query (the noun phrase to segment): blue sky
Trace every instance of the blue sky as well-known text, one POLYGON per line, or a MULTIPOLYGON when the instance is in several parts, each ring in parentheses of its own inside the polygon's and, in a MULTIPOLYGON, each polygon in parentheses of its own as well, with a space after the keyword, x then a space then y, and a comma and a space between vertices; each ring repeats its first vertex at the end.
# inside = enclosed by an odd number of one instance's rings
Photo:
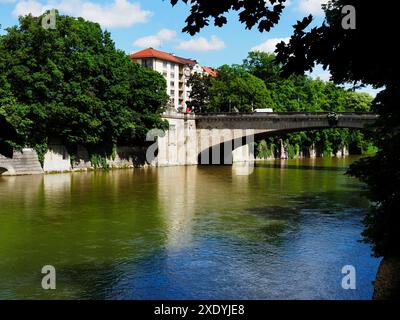
MULTIPOLYGON (((315 23, 321 23, 323 19, 321 4, 327 0, 290 0, 278 25, 269 33, 260 33, 257 29, 247 30, 239 21, 236 13, 228 14, 228 24, 221 28, 210 26, 203 29, 200 33, 193 37, 181 32, 185 19, 189 12, 189 6, 180 3, 172 9, 169 0, 0 0, 0 23, 2 27, 0 33, 4 33, 4 28, 17 24, 17 16, 29 13, 37 16, 47 9, 56 8, 62 13, 74 16, 81 16, 89 20, 99 22, 105 30, 110 31, 117 47, 127 53, 131 53, 150 46, 164 51, 171 52, 183 57, 196 59, 203 65, 217 67, 223 64, 241 63, 250 50, 273 51, 276 43, 290 36, 292 32, 292 25, 298 20, 311 13, 315 18, 315 23)), ((324 80, 328 80, 330 74, 317 67, 313 74, 324 80)), ((368 88, 363 90, 375 94, 373 90, 368 88)))

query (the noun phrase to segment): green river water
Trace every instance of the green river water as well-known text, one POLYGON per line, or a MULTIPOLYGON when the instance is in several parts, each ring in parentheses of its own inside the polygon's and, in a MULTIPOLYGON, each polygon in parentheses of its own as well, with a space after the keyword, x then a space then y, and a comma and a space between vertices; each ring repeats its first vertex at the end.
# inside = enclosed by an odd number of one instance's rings
POLYGON ((356 158, 347 157, 264 162, 258 163, 250 176, 235 175, 235 167, 223 166, 174 167, 118 170, 36 176, 0 177, 0 299, 370 299, 373 291, 372 284, 380 261, 372 257, 370 247, 360 242, 363 227, 362 220, 368 206, 365 196, 365 186, 355 179, 344 175, 346 167, 356 158), (54 265, 57 273, 57 290, 43 290, 41 285, 43 265, 54 265), (353 265, 357 271, 357 290, 344 290, 341 285, 343 275, 340 270, 346 265, 353 265))

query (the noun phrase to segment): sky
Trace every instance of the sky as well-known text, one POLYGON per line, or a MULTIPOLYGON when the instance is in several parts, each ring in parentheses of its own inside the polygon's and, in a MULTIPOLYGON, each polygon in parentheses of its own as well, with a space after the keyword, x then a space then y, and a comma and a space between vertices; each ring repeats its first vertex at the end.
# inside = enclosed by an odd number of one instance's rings
MULTIPOLYGON (((181 1, 173 8, 168 0, 0 0, 0 34, 5 34, 5 28, 18 24, 18 15, 25 15, 31 13, 35 16, 42 14, 46 10, 54 8, 65 14, 76 17, 81 16, 88 20, 98 22, 104 30, 108 30, 111 34, 117 48, 123 50, 128 54, 150 47, 175 54, 183 57, 195 59, 202 65, 216 67, 226 64, 239 64, 245 59, 249 51, 255 50, 273 52, 277 43, 288 38, 292 33, 292 27, 297 21, 309 14, 313 14, 315 24, 320 24, 324 17, 321 5, 328 0, 289 0, 278 25, 269 32, 260 33, 256 27, 252 30, 246 30, 244 25, 239 22, 237 13, 233 12, 228 14, 228 24, 221 28, 215 27, 212 24, 193 37, 181 31, 185 24, 185 20, 189 13, 190 7, 181 1)), ((329 81, 329 72, 317 67, 311 75, 329 81)), ((375 96, 377 91, 369 87, 359 90, 367 92, 375 96)))

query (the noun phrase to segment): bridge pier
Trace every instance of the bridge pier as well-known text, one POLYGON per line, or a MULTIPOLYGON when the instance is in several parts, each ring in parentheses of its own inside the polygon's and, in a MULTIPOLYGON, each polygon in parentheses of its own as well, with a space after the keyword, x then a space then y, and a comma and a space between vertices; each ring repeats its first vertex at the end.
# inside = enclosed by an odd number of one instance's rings
POLYGON ((158 136, 156 144, 157 153, 156 154, 156 158, 149 163, 154 166, 194 165, 198 163, 197 158, 198 152, 197 139, 198 133, 196 129, 195 117, 193 115, 185 114, 180 114, 172 112, 164 115, 164 119, 168 121, 169 125, 169 128, 163 136, 158 136))

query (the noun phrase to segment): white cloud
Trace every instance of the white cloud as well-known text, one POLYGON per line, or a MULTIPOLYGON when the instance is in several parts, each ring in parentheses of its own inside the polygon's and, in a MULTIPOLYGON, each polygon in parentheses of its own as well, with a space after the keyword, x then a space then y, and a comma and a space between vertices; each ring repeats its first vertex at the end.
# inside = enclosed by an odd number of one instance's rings
POLYGON ((284 43, 288 42, 290 38, 288 37, 284 38, 272 38, 267 40, 259 45, 255 46, 256 47, 251 48, 251 51, 258 51, 272 53, 275 51, 276 47, 277 44, 283 41, 284 43))
POLYGON ((331 80, 330 79, 331 75, 329 71, 323 71, 319 72, 314 72, 310 74, 309 74, 312 78, 316 79, 320 78, 318 79, 322 80, 326 82, 331 80))
POLYGON ((79 16, 91 21, 97 22, 104 27, 128 27, 135 24, 147 22, 152 13, 150 11, 142 10, 140 3, 133 3, 126 0, 113 0, 113 2, 109 4, 100 4, 83 0, 48 0, 45 4, 37 0, 23 0, 18 2, 13 12, 14 16, 25 15, 31 13, 34 15, 40 15, 45 11, 52 8, 57 9, 61 12, 74 16, 79 16))
POLYGON ((26 1, 22 1, 18 2, 13 12, 14 16, 26 15, 30 13, 34 16, 38 16, 40 15, 49 8, 46 6, 40 3, 35 0, 28 0, 26 1))
POLYGON ((185 41, 181 41, 177 47, 177 49, 188 51, 201 52, 217 51, 225 48, 225 44, 222 40, 215 36, 211 36, 211 37, 210 41, 203 37, 201 37, 185 41))
POLYGON ((380 91, 385 90, 382 88, 378 89, 374 89, 374 88, 370 86, 366 86, 366 87, 356 90, 358 92, 362 92, 370 94, 374 99, 380 91))
POLYGON ((299 9, 302 13, 315 15, 318 16, 324 15, 324 13, 322 9, 322 4, 326 4, 329 0, 300 0, 299 5, 299 9))
POLYGON ((161 29, 156 35, 148 36, 137 39, 133 44, 137 47, 145 48, 149 47, 158 48, 163 44, 170 41, 174 40, 176 36, 176 32, 174 30, 166 29, 161 29))
POLYGON ((222 40, 215 36, 213 36, 209 39, 202 37, 186 40, 179 39, 176 32, 174 30, 166 29, 161 29, 157 34, 140 38, 133 42, 133 46, 144 48, 149 47, 158 48, 163 45, 167 43, 175 43, 175 48, 178 50, 190 51, 199 52, 206 52, 220 50, 225 48, 225 44, 222 40))
POLYGON ((330 72, 326 71, 316 75, 316 77, 322 80, 328 82, 326 81, 330 81, 331 76, 330 72))

